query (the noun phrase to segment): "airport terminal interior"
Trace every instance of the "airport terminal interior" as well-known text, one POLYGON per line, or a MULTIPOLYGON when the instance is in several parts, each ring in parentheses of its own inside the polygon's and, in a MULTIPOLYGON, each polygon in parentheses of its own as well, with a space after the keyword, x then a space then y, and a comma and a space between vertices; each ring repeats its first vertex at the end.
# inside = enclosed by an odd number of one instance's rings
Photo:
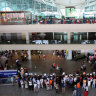
POLYGON ((96 0, 0 0, 0 96, 96 96, 96 0))

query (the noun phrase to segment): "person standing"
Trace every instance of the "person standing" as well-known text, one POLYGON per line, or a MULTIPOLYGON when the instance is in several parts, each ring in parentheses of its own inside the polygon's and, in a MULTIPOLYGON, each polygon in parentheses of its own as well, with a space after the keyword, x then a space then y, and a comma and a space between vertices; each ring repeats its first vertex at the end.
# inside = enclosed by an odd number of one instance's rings
POLYGON ((14 81, 15 79, 13 75, 11 78, 12 85, 14 86, 15 81, 14 83, 14 81))
POLYGON ((66 92, 65 91, 65 83, 63 79, 62 80, 61 82, 62 86, 62 93, 66 92))
POLYGON ((88 96, 88 92, 85 90, 84 92, 84 96, 88 96))
POLYGON ((73 90, 73 96, 76 96, 77 94, 77 89, 76 85, 74 85, 73 90))
POLYGON ((93 88, 95 88, 96 82, 95 78, 94 80, 93 78, 92 87, 93 88))
POLYGON ((38 57, 40 61, 40 53, 38 56, 38 57))
POLYGON ((21 87, 21 85, 20 78, 18 76, 17 82, 19 87, 21 87))
POLYGON ((84 79, 83 82, 83 87, 85 90, 86 86, 86 79, 84 79))
POLYGON ((24 82, 22 78, 21 78, 20 82, 21 84, 21 88, 24 88, 24 82))
POLYGON ((43 59, 45 62, 46 58, 45 54, 43 54, 43 55, 43 59))
POLYGON ((24 81, 25 85, 26 90, 28 88, 28 84, 27 80, 24 81))

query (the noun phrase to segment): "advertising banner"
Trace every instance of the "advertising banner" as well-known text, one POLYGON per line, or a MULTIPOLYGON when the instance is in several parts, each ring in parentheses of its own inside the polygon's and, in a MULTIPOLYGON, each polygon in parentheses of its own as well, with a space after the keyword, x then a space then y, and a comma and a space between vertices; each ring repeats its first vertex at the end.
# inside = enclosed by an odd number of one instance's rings
POLYGON ((13 76, 16 76, 17 74, 17 70, 1 70, 0 73, 0 78, 9 78, 13 76))

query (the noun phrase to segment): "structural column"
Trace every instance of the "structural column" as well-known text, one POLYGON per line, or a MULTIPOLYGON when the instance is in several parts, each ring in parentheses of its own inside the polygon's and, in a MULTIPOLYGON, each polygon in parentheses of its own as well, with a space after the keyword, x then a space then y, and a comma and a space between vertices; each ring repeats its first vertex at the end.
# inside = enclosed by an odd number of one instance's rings
POLYGON ((72 50, 68 50, 66 56, 67 61, 68 60, 72 60, 72 50))
POLYGON ((31 55, 31 50, 28 50, 27 52, 28 56, 29 66, 29 70, 33 69, 32 68, 32 64, 31 55))
POLYGON ((29 50, 27 51, 28 55, 28 60, 31 60, 31 50, 29 50))
POLYGON ((71 42, 71 33, 69 32, 67 32, 67 43, 70 44, 71 42))
POLYGON ((89 38, 88 34, 89 35, 87 31, 87 40, 89 39, 88 36, 89 38))
POLYGON ((54 31, 53 33, 53 41, 54 39, 54 31))
POLYGON ((26 44, 29 44, 29 34, 30 33, 26 32, 26 44))

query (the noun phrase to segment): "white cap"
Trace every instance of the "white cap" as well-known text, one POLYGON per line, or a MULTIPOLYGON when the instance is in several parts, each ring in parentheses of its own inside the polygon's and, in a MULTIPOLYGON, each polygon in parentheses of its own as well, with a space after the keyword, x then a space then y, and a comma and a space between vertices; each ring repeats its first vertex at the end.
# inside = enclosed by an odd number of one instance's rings
POLYGON ((28 74, 31 75, 31 73, 28 74))
POLYGON ((77 77, 79 74, 76 74, 77 77))
POLYGON ((21 70, 25 68, 21 67, 21 70))
POLYGON ((44 76, 46 76, 46 73, 44 73, 44 76))
POLYGON ((30 73, 30 75, 33 75, 33 73, 30 73))
POLYGON ((65 72, 63 72, 62 75, 65 75, 65 72))
POLYGON ((92 73, 95 74, 95 72, 92 73))
POLYGON ((55 75, 55 73, 52 74, 55 75))
POLYGON ((86 74, 89 75, 89 73, 86 74))
POLYGON ((37 75, 36 72, 35 75, 37 75))
POLYGON ((73 76, 73 74, 69 74, 72 76, 73 76))
POLYGON ((54 76, 52 75, 50 74, 50 76, 54 76))
POLYGON ((92 75, 92 73, 89 74, 92 75))
POLYGON ((25 76, 28 76, 28 73, 25 73, 25 76))

